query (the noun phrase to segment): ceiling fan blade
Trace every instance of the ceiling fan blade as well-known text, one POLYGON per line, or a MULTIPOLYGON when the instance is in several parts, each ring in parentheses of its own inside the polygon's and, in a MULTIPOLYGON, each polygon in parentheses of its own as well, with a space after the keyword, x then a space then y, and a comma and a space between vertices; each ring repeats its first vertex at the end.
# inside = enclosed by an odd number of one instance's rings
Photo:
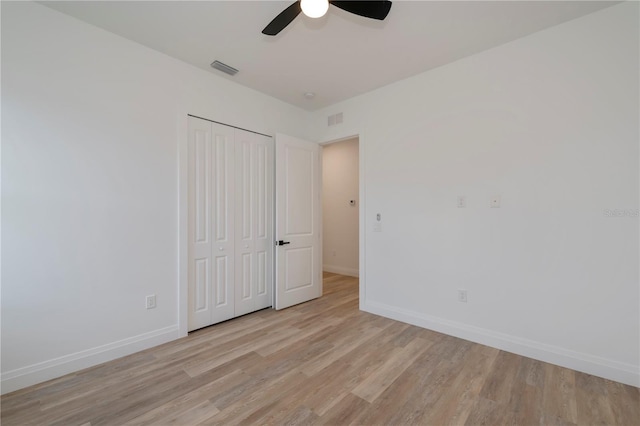
POLYGON ((384 20, 388 14, 391 8, 392 2, 388 0, 358 1, 350 1, 330 0, 330 4, 331 4, 348 12, 361 16, 373 19, 384 20))
POLYGON ((263 34, 271 36, 275 36, 294 20, 298 15, 301 11, 300 1, 296 1, 296 2, 289 6, 271 21, 262 31, 263 34))

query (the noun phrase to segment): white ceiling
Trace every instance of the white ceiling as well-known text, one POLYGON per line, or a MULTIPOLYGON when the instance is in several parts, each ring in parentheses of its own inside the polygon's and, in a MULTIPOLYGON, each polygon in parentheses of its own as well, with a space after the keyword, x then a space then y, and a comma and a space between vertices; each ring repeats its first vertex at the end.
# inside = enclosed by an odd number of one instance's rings
POLYGON ((261 30, 292 1, 45 1, 45 5, 218 75, 308 110, 315 110, 549 27, 612 5, 617 2, 601 1, 395 1, 386 20, 382 22, 355 16, 332 6, 324 17, 315 20, 301 15, 276 37, 261 35, 261 30), (209 67, 215 58, 240 70, 236 76, 230 77, 209 67), (302 95, 306 92, 316 92, 316 97, 310 101, 302 95))

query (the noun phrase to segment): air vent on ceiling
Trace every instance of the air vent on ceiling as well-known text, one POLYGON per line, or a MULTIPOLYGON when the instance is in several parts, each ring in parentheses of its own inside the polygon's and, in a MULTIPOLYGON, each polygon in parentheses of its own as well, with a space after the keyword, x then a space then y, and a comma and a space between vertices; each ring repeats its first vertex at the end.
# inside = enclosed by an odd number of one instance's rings
POLYGON ((238 70, 232 67, 217 60, 214 61, 214 62, 210 64, 212 68, 216 69, 232 76, 239 72, 238 71, 238 70))

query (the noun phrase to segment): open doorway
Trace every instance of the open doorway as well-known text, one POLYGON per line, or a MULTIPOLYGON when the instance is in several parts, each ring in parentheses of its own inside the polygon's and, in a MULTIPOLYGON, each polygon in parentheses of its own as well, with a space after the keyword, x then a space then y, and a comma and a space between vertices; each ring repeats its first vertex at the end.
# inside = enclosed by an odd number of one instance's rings
POLYGON ((331 291, 332 283, 342 287, 350 287, 358 296, 359 256, 359 213, 360 207, 359 190, 359 137, 353 137, 348 139, 324 145, 322 151, 323 235, 323 277, 325 293, 331 291))

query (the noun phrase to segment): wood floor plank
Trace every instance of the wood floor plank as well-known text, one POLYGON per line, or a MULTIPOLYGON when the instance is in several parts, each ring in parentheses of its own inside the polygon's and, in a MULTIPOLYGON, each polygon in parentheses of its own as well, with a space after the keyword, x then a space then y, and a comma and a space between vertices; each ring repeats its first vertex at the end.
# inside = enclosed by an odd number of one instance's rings
POLYGON ((425 424, 443 424, 447 423, 464 424, 481 392, 487 378, 486 372, 491 370, 497 359, 498 350, 480 345, 473 345, 462 360, 455 362, 450 362, 449 368, 460 371, 453 379, 442 387, 440 394, 429 410, 424 412, 422 416, 417 416, 416 420, 425 424))
POLYGON ((640 423, 640 389, 497 350, 358 310, 358 278, 325 273, 323 297, 282 311, 264 310, 191 333, 187 337, 0 397, 0 421, 3 426, 23 425, 112 425, 116 426, 220 424, 229 425, 308 425, 312 424, 353 425, 480 425, 591 425, 600 424, 634 426, 640 423))
POLYGON ((250 332, 251 338, 247 341, 237 346, 233 346, 228 350, 222 353, 212 350, 210 356, 200 359, 195 362, 188 362, 181 368, 193 378, 203 373, 251 352, 258 352, 261 348, 275 344, 282 340, 286 340, 289 337, 299 334, 299 330, 292 327, 284 327, 276 329, 269 333, 259 333, 256 335, 250 332))
POLYGON ((285 338, 269 342, 256 350, 257 353, 263 356, 269 356, 284 349, 294 343, 302 339, 304 339, 328 328, 338 325, 340 321, 333 319, 329 319, 322 321, 317 321, 313 324, 303 329, 297 327, 293 328, 294 332, 285 338))
POLYGON ((300 370, 308 376, 312 376, 342 357, 366 341, 373 338, 380 333, 381 330, 376 328, 367 328, 363 330, 356 329, 351 333, 342 335, 343 338, 338 340, 333 344, 331 349, 322 357, 318 357, 300 366, 300 370))
POLYGON ((431 343, 417 337, 403 348, 397 350, 397 354, 390 355, 386 362, 376 371, 371 374, 351 392, 368 402, 373 402, 408 366, 412 364, 417 357, 428 349, 431 343))
POLYGON ((201 329, 191 333, 186 337, 161 345, 153 349, 154 355, 159 358, 165 357, 179 351, 193 351, 194 348, 203 345, 211 345, 211 335, 215 333, 215 338, 217 342, 223 342, 227 340, 235 338, 239 334, 243 334, 248 330, 254 331, 267 325, 257 316, 249 315, 201 329))
POLYGON ((159 424, 174 425, 178 426, 199 424, 203 421, 212 417, 219 413, 219 410, 209 401, 204 401, 196 406, 189 409, 189 410, 178 413, 173 412, 170 416, 159 423, 159 424))
POLYGON ((240 370, 236 370, 231 373, 183 395, 142 414, 125 423, 132 426, 151 425, 165 421, 170 418, 174 418, 178 419, 181 414, 206 401, 215 407, 215 412, 210 413, 206 418, 210 417, 220 412, 214 405, 210 403, 209 399, 224 392, 225 390, 247 382, 252 379, 240 370))
POLYGON ((544 384, 544 363, 528 358, 522 358, 519 369, 514 379, 508 406, 515 408, 507 414, 506 418, 509 423, 516 424, 522 424, 526 423, 537 424, 541 424, 543 415, 542 408, 542 403, 544 384))
POLYGON ((569 424, 577 424, 577 411, 575 385, 575 372, 571 370, 549 364, 545 364, 545 385, 543 395, 543 410, 546 421, 556 423, 561 422, 565 422, 569 424))
MULTIPOLYGON (((40 410, 47 410, 75 399, 89 395, 98 392, 100 389, 95 386, 96 381, 100 381, 104 387, 117 383, 122 384, 122 377, 129 374, 133 371, 138 371, 145 366, 153 365, 157 360, 156 357, 150 354, 134 354, 120 359, 118 363, 107 363, 78 372, 66 382, 56 381, 41 389, 33 394, 40 402, 40 410)), ((3 407, 5 402, 3 399, 3 407)))
POLYGON ((391 352, 399 349, 388 342, 389 338, 384 336, 385 329, 378 335, 366 341, 349 353, 340 358, 311 377, 317 384, 315 389, 312 393, 302 396, 301 401, 321 416, 333 408, 336 403, 361 383, 373 372, 377 371, 385 362, 391 352), (332 381, 327 381, 326 377, 331 377, 332 381))
POLYGON ((349 425, 356 421, 357 418, 370 407, 370 403, 352 393, 347 393, 333 406, 331 410, 325 413, 316 423, 326 425, 349 425))
POLYGON ((294 369, 299 369, 300 365, 321 356, 332 348, 331 340, 331 336, 336 334, 336 327, 326 327, 307 337, 293 343, 268 356, 264 357, 264 362, 253 366, 245 370, 248 373, 254 375, 261 375, 265 371, 272 371, 276 373, 283 370, 294 369))
MULTIPOLYGON (((311 408, 317 415, 322 415, 328 411, 366 377, 370 371, 375 371, 384 361, 389 350, 395 348, 384 338, 377 339, 379 335, 366 341, 353 350, 355 357, 347 354, 333 362, 316 374, 309 377, 302 386, 298 388, 295 394, 286 395, 281 398, 278 405, 274 407, 274 411, 282 410, 286 411, 288 407, 298 404, 303 404, 311 408), (326 379, 331 376, 331 380, 326 379)), ((273 418, 283 417, 280 413, 273 418)), ((380 334, 386 330, 380 329, 380 334)), ((393 321, 388 324, 395 324, 393 321)))
MULTIPOLYGON (((258 424, 282 424, 288 416, 292 407, 303 406, 311 410, 317 415, 323 412, 313 408, 307 401, 316 395, 323 394, 329 382, 324 375, 317 375, 307 379, 293 392, 282 395, 268 407, 264 407, 260 416, 258 412, 253 416, 258 424)), ((340 376, 348 371, 349 366, 344 363, 333 363, 332 377, 340 376)), ((326 397, 322 397, 323 401, 328 404, 334 404, 339 401, 333 401, 336 390, 333 386, 329 385, 330 389, 326 397)), ((340 396, 341 397, 348 392, 343 392, 340 396)))
POLYGON ((508 414, 504 403, 481 397, 475 403, 473 408, 470 412, 464 424, 469 426, 486 425, 498 425, 507 424, 505 417, 508 414))
POLYGON ((221 409, 220 413, 211 418, 212 424, 226 425, 236 421, 244 423, 253 423, 249 419, 254 412, 259 411, 262 407, 273 403, 281 395, 289 392, 293 392, 306 380, 306 376, 297 371, 293 370, 271 379, 261 382, 250 382, 244 393, 245 397, 232 401, 228 400, 224 401, 219 400, 213 401, 216 406, 221 409))
POLYGON ((390 422, 399 423, 424 424, 428 421, 450 422, 452 417, 464 419, 477 399, 477 395, 485 382, 487 373, 496 354, 489 348, 467 342, 461 343, 447 336, 443 336, 422 356, 418 358, 415 366, 406 371, 418 378, 413 387, 416 391, 416 395, 410 397, 402 408, 391 418, 390 422), (483 372, 478 375, 477 372, 481 367, 483 372))
POLYGON ((518 371, 523 358, 517 355, 505 352, 500 352, 492 366, 496 374, 490 374, 485 383, 480 395, 483 398, 497 402, 504 403, 508 402, 511 396, 511 391, 518 371))
MULTIPOLYGON (((81 423, 88 419, 92 425, 105 424, 116 424, 124 422, 117 420, 126 417, 134 417, 139 413, 162 403, 161 395, 174 389, 178 386, 187 382, 189 377, 184 371, 178 369, 170 371, 153 383, 153 387, 142 385, 131 390, 119 398, 110 398, 106 400, 94 399, 94 403, 76 407, 73 411, 64 413, 57 410, 56 412, 62 414, 61 418, 52 424, 62 426, 81 423)), ((43 412, 50 414, 54 413, 43 412)))
POLYGON ((629 425, 636 423, 640 417, 640 389, 608 380, 606 380, 606 389, 609 403, 615 419, 615 423, 629 425))
MULTIPOLYGON (((575 372, 576 388, 576 398, 577 424, 583 424, 606 425, 614 423, 614 415, 609 401, 605 379, 600 378, 583 373, 575 372)), ((640 424, 640 417, 638 421, 640 424)))
POLYGON ((302 425, 317 424, 318 416, 311 410, 307 407, 303 406, 300 406, 290 411, 288 415, 282 419, 275 422, 271 422, 267 421, 260 424, 267 425, 282 425, 286 426, 295 425, 302 425))
POLYGON ((453 376, 451 372, 439 368, 444 362, 440 354, 447 341, 438 341, 431 346, 430 350, 425 352, 420 356, 378 397, 369 410, 357 419, 358 424, 415 424, 415 419, 423 416, 425 411, 429 410, 438 398, 443 385, 453 376))

